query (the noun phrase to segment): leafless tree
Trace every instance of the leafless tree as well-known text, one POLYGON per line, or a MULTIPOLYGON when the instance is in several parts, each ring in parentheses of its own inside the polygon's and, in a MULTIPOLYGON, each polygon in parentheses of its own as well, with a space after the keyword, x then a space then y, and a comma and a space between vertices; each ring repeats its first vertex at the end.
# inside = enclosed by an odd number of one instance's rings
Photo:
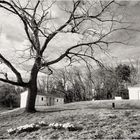
MULTIPOLYGON (((28 98, 26 107, 26 111, 31 112, 35 112, 35 103, 37 92, 37 79, 39 71, 46 67, 52 72, 51 67, 54 64, 66 58, 70 63, 81 60, 85 61, 89 58, 94 61, 101 65, 100 61, 95 58, 96 49, 98 48, 102 51, 106 50, 110 44, 119 43, 123 43, 115 39, 115 35, 123 31, 128 29, 128 24, 122 21, 123 19, 118 16, 116 11, 117 7, 122 6, 114 0, 105 1, 79 0, 72 0, 68 1, 68 6, 59 1, 49 1, 51 3, 45 3, 48 1, 43 0, 28 0, 23 4, 21 0, 0 0, 0 8, 6 10, 19 18, 24 26, 24 28, 27 38, 30 42, 30 46, 28 50, 30 54, 30 59, 34 60, 31 71, 29 81, 25 82, 21 74, 10 61, 5 58, 7 57, 0 53, 0 58, 1 62, 8 66, 10 70, 14 73, 17 79, 16 81, 9 79, 7 73, 4 73, 4 78, 0 78, 0 82, 1 81, 18 86, 24 87, 28 88, 28 98), (50 61, 45 55, 48 50, 48 45, 59 33, 67 35, 70 33, 73 35, 77 34, 80 39, 77 44, 69 46, 66 50, 57 57, 50 61), (65 22, 59 25, 55 26, 55 19, 51 16, 50 11, 54 4, 61 10, 66 13, 66 20, 62 20, 65 22)), ((63 2, 67 3, 67 1, 63 2)))

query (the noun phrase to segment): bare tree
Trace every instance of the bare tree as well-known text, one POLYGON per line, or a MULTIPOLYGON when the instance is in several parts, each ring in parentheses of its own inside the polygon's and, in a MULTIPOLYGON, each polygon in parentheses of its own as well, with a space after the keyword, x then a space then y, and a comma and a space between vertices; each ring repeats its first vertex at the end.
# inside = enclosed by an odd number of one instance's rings
POLYGON ((103 52, 107 49, 110 44, 116 43, 120 43, 120 40, 116 40, 112 38, 118 33, 128 29, 127 24, 123 22, 121 18, 118 17, 115 10, 121 5, 114 0, 104 1, 80 0, 72 0, 68 1, 68 7, 67 5, 60 7, 60 1, 51 1, 51 4, 48 5, 45 0, 27 0, 27 3, 22 4, 22 0, 0 0, 0 8, 4 9, 18 17, 24 25, 24 29, 28 40, 29 40, 30 44, 29 50, 30 54, 30 59, 34 60, 31 71, 29 80, 28 82, 24 82, 22 75, 6 57, 0 53, 0 58, 1 62, 8 66, 11 71, 16 75, 17 80, 15 81, 9 79, 7 73, 3 73, 5 78, 0 78, 0 82, 1 81, 18 86, 24 87, 28 88, 28 98, 27 102, 26 111, 31 112, 35 112, 35 103, 37 92, 37 79, 39 71, 46 67, 52 72, 51 67, 54 64, 66 58, 70 63, 81 60, 85 61, 89 58, 93 60, 99 64, 102 64, 94 57, 95 51, 99 47, 103 52), (67 49, 56 58, 50 61, 47 56, 46 58, 44 53, 48 51, 48 45, 52 39, 53 39, 60 33, 67 35, 69 33, 73 34, 77 34, 81 40, 77 42, 77 44, 69 46, 67 49), (66 13, 67 20, 62 20, 65 22, 55 28, 54 22, 54 18, 49 14, 50 10, 53 5, 57 5, 61 10, 66 13), (49 23, 49 26, 45 26, 49 23))

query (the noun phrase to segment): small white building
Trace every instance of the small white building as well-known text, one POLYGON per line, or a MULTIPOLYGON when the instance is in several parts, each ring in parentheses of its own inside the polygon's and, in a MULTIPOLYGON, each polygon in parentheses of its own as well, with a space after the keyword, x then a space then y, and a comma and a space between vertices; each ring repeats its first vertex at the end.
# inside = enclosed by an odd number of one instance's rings
MULTIPOLYGON (((39 92, 37 95, 36 100, 35 106, 48 106, 57 105, 64 104, 64 97, 61 95, 46 94, 46 95, 42 93, 39 92)), ((21 93, 20 96, 21 97, 20 102, 20 108, 22 108, 26 107, 28 92, 29 91, 25 91, 21 93)))
POLYGON ((129 99, 136 100, 140 100, 140 84, 138 84, 132 87, 128 87, 129 93, 129 99))
POLYGON ((120 96, 115 96, 115 100, 122 100, 122 97, 120 96))
POLYGON ((28 92, 29 91, 25 91, 21 93, 20 96, 20 108, 22 108, 26 107, 27 100, 28 92))

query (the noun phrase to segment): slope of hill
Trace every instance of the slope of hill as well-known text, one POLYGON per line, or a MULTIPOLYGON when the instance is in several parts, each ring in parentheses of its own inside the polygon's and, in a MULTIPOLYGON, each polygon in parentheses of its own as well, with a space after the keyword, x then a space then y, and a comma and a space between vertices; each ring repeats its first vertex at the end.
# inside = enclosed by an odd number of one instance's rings
POLYGON ((61 106, 57 106, 37 108, 39 111, 33 114, 25 113, 23 109, 17 110, 12 112, 2 113, 0 115, 0 139, 37 139, 63 139, 61 140, 68 139, 80 139, 78 140, 85 139, 139 139, 140 137, 139 131, 140 127, 140 122, 139 124, 140 116, 140 110, 137 109, 140 108, 140 101, 128 101, 122 100, 124 101, 96 101, 82 102, 67 104, 61 106), (44 121, 47 123, 64 123, 69 122, 78 126, 82 128, 82 130, 74 131, 69 131, 64 129, 60 130, 47 127, 49 126, 44 126, 37 130, 32 132, 28 132, 16 133, 10 136, 7 132, 7 129, 14 128, 27 124, 35 123, 40 121, 44 121), (115 102, 116 109, 112 109, 112 102, 115 102))

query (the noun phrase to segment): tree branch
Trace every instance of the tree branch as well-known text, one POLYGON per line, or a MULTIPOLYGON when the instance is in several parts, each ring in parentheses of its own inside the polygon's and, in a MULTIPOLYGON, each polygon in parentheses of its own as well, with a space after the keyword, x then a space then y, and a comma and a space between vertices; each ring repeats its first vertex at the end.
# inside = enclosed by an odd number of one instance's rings
MULTIPOLYGON (((34 43, 31 38, 30 35, 29 31, 28 24, 27 20, 24 14, 24 12, 21 14, 17 11, 15 7, 17 6, 14 7, 11 3, 4 0, 1 0, 0 3, 2 8, 2 4, 9 6, 10 8, 8 8, 6 7, 5 9, 11 12, 18 16, 21 20, 23 22, 25 31, 28 38, 31 44, 35 47, 34 43), (12 10, 9 9, 11 8, 12 10), (12 11, 13 9, 13 12, 12 11)), ((3 7, 5 7, 4 5, 3 7)))
POLYGON ((82 55, 84 57, 87 57, 95 61, 100 67, 104 67, 104 65, 98 60, 92 56, 85 54, 77 53, 71 52, 68 54, 72 54, 78 57, 79 57, 86 62, 87 61, 83 58, 82 59, 82 55))
POLYGON ((8 66, 16 76, 17 78, 18 83, 23 83, 23 81, 21 75, 9 61, 2 56, 2 54, 0 54, 0 58, 4 63, 4 64, 8 66))
POLYGON ((28 83, 21 83, 13 81, 6 79, 0 78, 0 81, 10 84, 17 86, 26 87, 28 87, 28 83))
POLYGON ((51 34, 50 34, 46 40, 45 41, 43 45, 41 51, 41 55, 43 53, 47 46, 47 45, 52 38, 59 32, 63 29, 72 21, 73 17, 73 15, 75 11, 79 5, 81 1, 82 0, 78 0, 78 1, 74 3, 73 11, 72 12, 68 20, 66 21, 68 22, 66 22, 55 31, 51 34))

